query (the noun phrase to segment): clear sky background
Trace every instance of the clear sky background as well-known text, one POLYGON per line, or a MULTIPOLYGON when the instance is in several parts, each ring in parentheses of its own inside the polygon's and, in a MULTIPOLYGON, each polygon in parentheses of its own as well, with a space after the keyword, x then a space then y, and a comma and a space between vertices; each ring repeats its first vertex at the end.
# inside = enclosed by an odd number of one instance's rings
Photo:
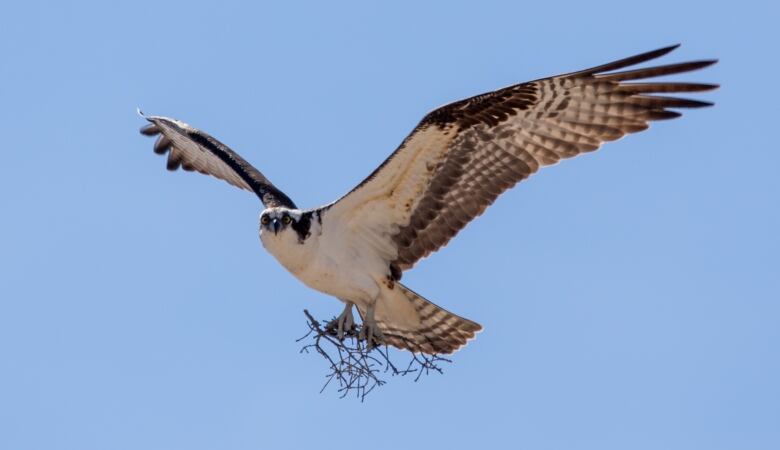
POLYGON ((5 2, 0 16, 0 118, 3 163, 0 196, 0 449, 85 450, 364 448, 666 449, 780 449, 780 207, 777 76, 778 10, 768 2, 393 2, 393 6, 290 2, 207 5, 190 2, 63 3, 5 2), (152 141, 136 133, 142 122, 134 110, 179 118, 211 133, 244 155, 303 207, 318 206, 342 195, 379 165, 426 112, 442 104, 513 83, 588 67, 677 42, 684 45, 661 62, 720 57, 720 65, 676 79, 722 83, 722 89, 699 97, 718 103, 606 146, 600 151, 546 170, 506 194, 444 249, 404 276, 406 283, 438 304, 483 324, 486 329, 453 359, 445 374, 420 380, 394 379, 362 403, 319 392, 326 369, 319 357, 299 354, 296 339, 305 332, 304 307, 325 319, 341 311, 339 302, 308 289, 283 270, 261 247, 256 233, 260 204, 254 196, 202 175, 165 171, 165 161, 151 152, 152 141))

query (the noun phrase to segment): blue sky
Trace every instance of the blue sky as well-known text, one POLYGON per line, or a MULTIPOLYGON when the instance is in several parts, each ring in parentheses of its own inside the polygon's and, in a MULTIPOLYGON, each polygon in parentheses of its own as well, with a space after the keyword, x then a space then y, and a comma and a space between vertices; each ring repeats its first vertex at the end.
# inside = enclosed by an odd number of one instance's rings
POLYGON ((653 2, 641 5, 623 2, 475 2, 364 4, 279 2, 269 5, 174 3, 8 3, 0 16, 0 89, 4 168, 0 187, 0 449, 276 449, 354 445, 368 448, 679 449, 780 449, 780 237, 777 125, 777 9, 768 2, 653 2), (251 195, 204 176, 168 171, 137 130, 142 124, 134 110, 176 117, 208 131, 244 155, 303 207, 326 203, 346 192, 381 162, 428 110, 445 103, 513 83, 588 67, 677 42, 684 44, 664 62, 718 57, 721 64, 677 79, 722 83, 722 89, 702 96, 717 103, 545 171, 509 192, 445 248, 405 275, 406 284, 440 305, 482 323, 486 329, 439 375, 419 381, 396 379, 361 403, 319 390, 326 369, 320 359, 298 354, 306 307, 320 317, 336 315, 341 304, 301 285, 264 252, 257 237, 258 201, 251 195))

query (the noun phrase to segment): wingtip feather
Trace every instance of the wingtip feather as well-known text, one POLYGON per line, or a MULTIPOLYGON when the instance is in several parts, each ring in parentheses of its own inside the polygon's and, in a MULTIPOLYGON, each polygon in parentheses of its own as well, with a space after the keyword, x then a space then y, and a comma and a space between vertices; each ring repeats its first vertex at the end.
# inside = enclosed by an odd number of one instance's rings
POLYGON ((671 52, 680 46, 679 43, 624 58, 584 70, 579 72, 575 72, 574 75, 593 75, 620 69, 639 64, 655 59, 659 58, 671 52))
POLYGON ((655 51, 660 52, 659 56, 667 54, 675 50, 681 46, 681 43, 676 43, 659 49, 655 51))
POLYGON ((142 135, 149 136, 155 136, 159 134, 160 133, 160 129, 154 123, 150 123, 150 124, 145 125, 139 130, 142 135))

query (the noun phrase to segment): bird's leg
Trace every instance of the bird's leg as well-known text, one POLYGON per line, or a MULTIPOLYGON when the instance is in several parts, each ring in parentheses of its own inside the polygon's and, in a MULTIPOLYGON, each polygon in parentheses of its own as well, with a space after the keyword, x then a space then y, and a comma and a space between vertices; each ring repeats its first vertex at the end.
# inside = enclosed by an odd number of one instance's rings
POLYGON ((365 317, 363 317, 363 322, 358 339, 360 340, 365 339, 368 350, 372 349, 375 344, 382 344, 384 337, 381 331, 378 327, 374 318, 375 302, 367 309, 365 317))
POLYGON ((345 332, 348 333, 354 330, 355 326, 354 318, 352 313, 353 303, 345 300, 345 307, 341 314, 335 319, 331 321, 326 325, 326 330, 335 331, 339 340, 343 340, 345 332))

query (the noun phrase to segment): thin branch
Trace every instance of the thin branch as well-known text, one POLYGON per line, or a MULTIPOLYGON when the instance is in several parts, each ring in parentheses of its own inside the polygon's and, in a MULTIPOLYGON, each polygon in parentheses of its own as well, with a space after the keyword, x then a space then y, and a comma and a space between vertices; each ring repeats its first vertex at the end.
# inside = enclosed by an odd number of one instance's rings
POLYGON ((307 310, 303 310, 307 320, 308 332, 295 342, 300 342, 310 338, 308 343, 301 348, 300 353, 317 353, 327 361, 329 371, 321 391, 322 392, 335 380, 338 385, 337 391, 342 399, 352 393, 363 402, 366 396, 376 388, 387 383, 379 376, 388 373, 393 376, 404 376, 413 374, 415 382, 432 372, 443 373, 439 363, 446 362, 450 364, 451 360, 435 355, 409 352, 411 358, 405 369, 400 369, 391 361, 389 348, 385 346, 374 346, 369 349, 364 341, 359 339, 360 325, 356 325, 355 329, 346 334, 343 340, 338 339, 334 329, 323 326, 307 310))

